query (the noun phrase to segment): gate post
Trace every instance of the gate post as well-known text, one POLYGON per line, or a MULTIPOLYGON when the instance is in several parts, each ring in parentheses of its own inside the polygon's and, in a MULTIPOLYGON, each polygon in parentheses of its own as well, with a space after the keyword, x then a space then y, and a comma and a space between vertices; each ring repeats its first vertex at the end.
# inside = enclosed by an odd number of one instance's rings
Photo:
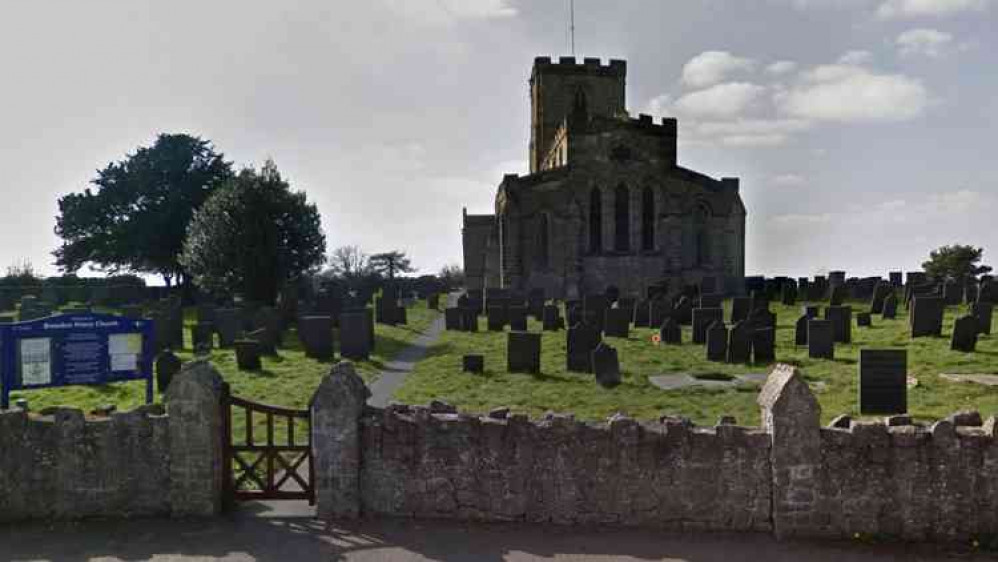
POLYGON ((322 381, 315 393, 310 404, 314 483, 318 517, 324 519, 356 519, 360 513, 360 435, 359 420, 370 392, 361 377, 357 375, 352 364, 348 362, 341 362, 334 365, 322 381))
POLYGON ((176 517, 204 517, 216 515, 221 511, 223 488, 223 424, 221 403, 223 380, 217 371, 206 361, 202 360, 186 364, 174 378, 167 390, 165 398, 169 422, 170 484, 169 494, 172 515, 176 517))

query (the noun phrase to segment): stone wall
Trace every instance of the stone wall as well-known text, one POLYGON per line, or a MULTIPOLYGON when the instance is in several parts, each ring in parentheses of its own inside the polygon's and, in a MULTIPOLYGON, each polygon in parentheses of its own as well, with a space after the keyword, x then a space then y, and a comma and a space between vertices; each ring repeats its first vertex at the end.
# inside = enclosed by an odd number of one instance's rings
POLYGON ((43 417, 18 410, 0 412, 0 522, 39 519, 75 519, 89 517, 176 516, 204 516, 216 514, 221 506, 221 488, 205 474, 204 466, 217 467, 217 484, 221 482, 220 412, 218 390, 222 381, 207 363, 191 364, 177 375, 167 393, 167 410, 154 406, 113 414, 107 418, 86 419, 78 409, 56 409, 43 417))
POLYGON ((365 407, 363 383, 348 363, 340 363, 321 386, 313 403, 313 432, 320 513, 330 518, 375 515, 472 520, 631 525, 677 530, 773 532, 777 537, 853 537, 855 533, 884 535, 913 540, 962 540, 998 532, 998 484, 993 477, 998 461, 994 419, 983 422, 974 414, 954 415, 927 428, 896 417, 885 423, 853 423, 839 418, 834 427, 819 427, 820 406, 796 368, 782 365, 773 369, 759 397, 763 428, 748 428, 725 424, 702 429, 673 417, 645 424, 618 415, 601 424, 580 423, 568 416, 551 415, 536 421, 498 411, 484 417, 461 414, 444 404, 421 407, 394 405, 384 409, 365 407))

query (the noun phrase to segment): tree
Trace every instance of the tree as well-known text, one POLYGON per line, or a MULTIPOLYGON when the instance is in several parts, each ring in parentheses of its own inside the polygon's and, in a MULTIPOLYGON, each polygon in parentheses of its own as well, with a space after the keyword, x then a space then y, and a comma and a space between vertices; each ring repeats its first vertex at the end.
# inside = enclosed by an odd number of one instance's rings
POLYGON ((246 299, 264 303, 273 303, 282 284, 307 273, 313 273, 325 261, 326 243, 318 210, 314 204, 308 204, 304 192, 292 192, 272 161, 268 160, 260 171, 245 169, 208 199, 192 218, 179 261, 200 288, 215 294, 229 294, 238 290, 246 299))
POLYGON ((326 276, 341 278, 345 280, 354 280, 365 276, 371 273, 369 261, 369 257, 356 246, 342 246, 333 250, 328 260, 329 268, 325 273, 326 276))
POLYGON ((975 248, 969 245, 946 245, 930 252, 930 259, 922 264, 923 269, 929 278, 939 281, 949 280, 961 282, 992 271, 992 267, 976 265, 982 260, 984 248, 975 248))
POLYGON ((141 147, 123 160, 98 171, 91 183, 96 189, 87 188, 81 193, 71 193, 59 199, 55 231, 63 242, 53 253, 58 267, 65 273, 74 273, 87 263, 105 272, 152 273, 162 275, 169 286, 174 278, 179 285, 185 274, 178 260, 192 215, 217 188, 232 177, 231 164, 213 149, 209 141, 184 134, 160 134, 152 147, 141 147))
POLYGON ((410 273, 415 271, 411 264, 409 259, 404 252, 394 251, 371 255, 369 259, 369 263, 372 270, 383 275, 387 275, 388 279, 394 279, 396 272, 401 273, 410 273))
POLYGON ((454 264, 450 264, 443 266, 439 274, 439 279, 447 288, 452 290, 464 285, 464 273, 460 265, 454 264))

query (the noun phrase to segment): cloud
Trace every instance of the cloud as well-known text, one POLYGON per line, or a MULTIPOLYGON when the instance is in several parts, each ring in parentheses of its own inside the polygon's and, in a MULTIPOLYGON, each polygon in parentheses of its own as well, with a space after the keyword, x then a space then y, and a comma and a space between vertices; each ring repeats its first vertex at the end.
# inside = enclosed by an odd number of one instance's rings
POLYGON ((766 71, 771 74, 779 76, 794 72, 797 68, 797 63, 787 60, 781 60, 771 64, 766 67, 766 71))
POLYGON ((678 115, 696 117, 733 117, 741 115, 751 109, 762 97, 766 91, 765 87, 749 83, 734 82, 720 84, 684 95, 677 100, 673 106, 678 115))
POLYGON ((685 85, 696 88, 704 88, 724 81, 730 74, 740 71, 750 71, 754 69, 756 63, 751 59, 737 57, 726 51, 706 51, 694 57, 684 65, 682 73, 682 81, 685 85))
POLYGON ((725 146, 742 147, 768 147, 784 145, 793 135, 808 130, 811 125, 808 121, 792 119, 737 119, 725 121, 708 121, 694 122, 690 128, 689 133, 694 140, 704 143, 720 144, 725 146))
POLYGON ((986 10, 991 0, 885 0, 877 10, 877 16, 883 19, 896 19, 922 17, 941 17, 966 12, 978 12, 986 10))
POLYGON ((777 187, 800 187, 806 184, 807 179, 800 175, 791 173, 774 176, 770 180, 771 184, 777 187))
POLYGON ((802 74, 798 81, 788 89, 773 96, 780 113, 794 118, 844 122, 876 122, 909 120, 922 114, 929 103, 929 93, 919 80, 898 74, 882 74, 861 66, 841 64, 819 66, 802 74))
POLYGON ((860 66, 872 63, 873 59, 873 55, 869 51, 861 50, 852 50, 844 54, 839 58, 838 63, 844 65, 860 66))
POLYGON ((895 42, 902 56, 922 55, 935 58, 941 56, 952 43, 953 35, 933 29, 919 28, 906 31, 898 36, 895 42))
POLYGON ((461 20, 490 19, 507 18, 516 16, 519 12, 505 0, 383 0, 387 8, 408 22, 430 25, 449 25, 461 20))

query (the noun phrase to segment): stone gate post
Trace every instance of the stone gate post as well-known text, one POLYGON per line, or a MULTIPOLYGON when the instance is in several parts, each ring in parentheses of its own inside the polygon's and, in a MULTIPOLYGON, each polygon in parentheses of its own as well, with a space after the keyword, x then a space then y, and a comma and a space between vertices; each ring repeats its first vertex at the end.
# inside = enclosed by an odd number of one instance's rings
POLYGON ((311 424, 314 478, 318 517, 324 519, 354 519, 360 515, 360 437, 359 420, 370 392, 350 362, 340 362, 333 366, 316 391, 311 402, 311 424))

